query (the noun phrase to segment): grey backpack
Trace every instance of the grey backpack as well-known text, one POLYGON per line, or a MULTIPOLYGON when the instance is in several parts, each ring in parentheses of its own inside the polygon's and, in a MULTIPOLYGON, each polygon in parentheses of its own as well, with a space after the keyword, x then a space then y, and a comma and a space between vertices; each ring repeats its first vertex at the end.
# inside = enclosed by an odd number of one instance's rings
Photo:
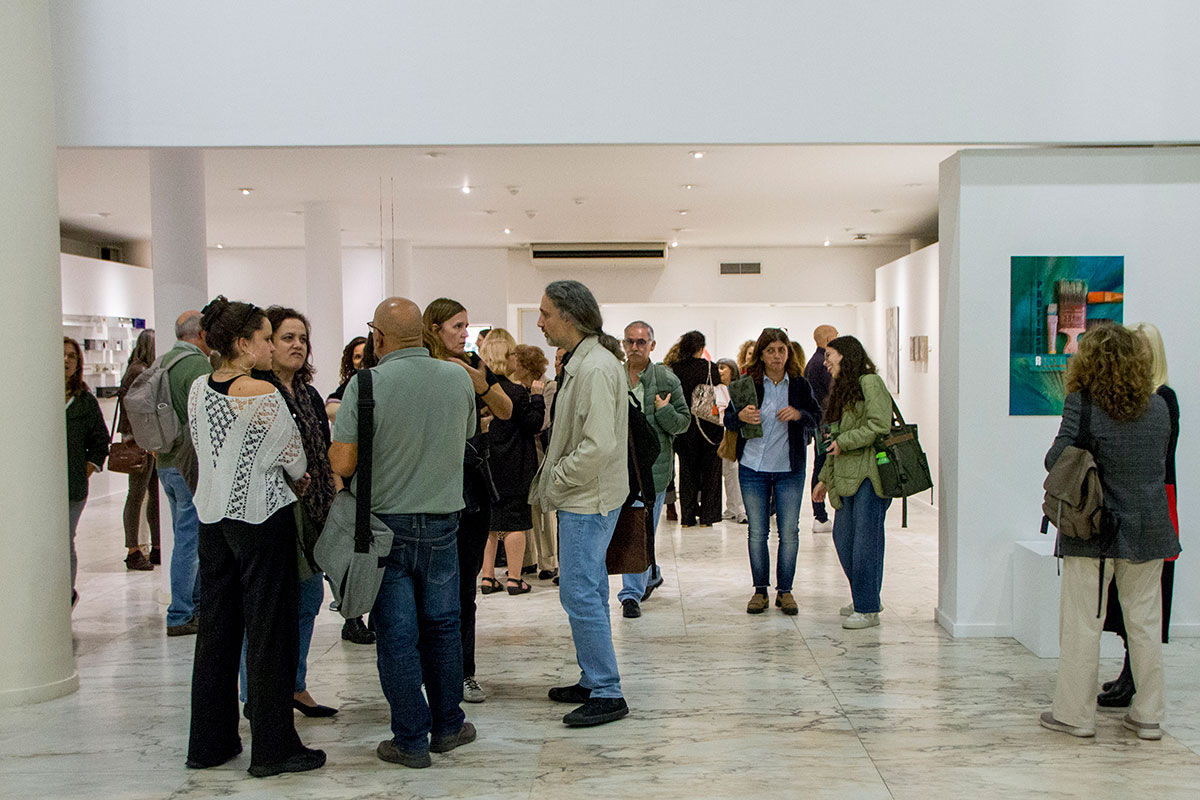
POLYGON ((185 350, 165 364, 161 357, 138 376, 125 393, 122 402, 125 415, 130 424, 136 443, 144 449, 157 452, 171 451, 183 433, 183 426, 172 404, 169 379, 169 371, 177 362, 194 353, 185 350))

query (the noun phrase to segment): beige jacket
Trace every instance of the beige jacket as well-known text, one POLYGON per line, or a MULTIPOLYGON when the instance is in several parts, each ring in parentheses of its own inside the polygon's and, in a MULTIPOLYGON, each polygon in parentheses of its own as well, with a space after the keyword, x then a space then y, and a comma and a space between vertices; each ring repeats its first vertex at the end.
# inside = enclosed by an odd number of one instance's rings
POLYGON ((621 363, 592 336, 585 339, 577 346, 564 369, 555 400, 555 412, 549 448, 531 486, 529 502, 546 510, 560 510, 583 514, 607 513, 619 508, 628 496, 628 415, 627 382, 621 363))

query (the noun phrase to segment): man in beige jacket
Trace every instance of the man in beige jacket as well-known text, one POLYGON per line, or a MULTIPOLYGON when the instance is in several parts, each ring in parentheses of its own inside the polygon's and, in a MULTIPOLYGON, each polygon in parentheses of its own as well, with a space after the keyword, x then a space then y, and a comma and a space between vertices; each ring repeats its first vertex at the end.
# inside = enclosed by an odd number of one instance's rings
POLYGON ((531 486, 530 503, 558 513, 560 600, 569 618, 581 673, 578 684, 550 689, 550 700, 580 705, 562 719, 567 726, 591 726, 613 721, 628 715, 628 707, 622 695, 609 618, 609 585, 605 559, 621 507, 629 492, 627 464, 628 414, 626 379, 615 352, 619 352, 617 340, 602 332, 602 318, 597 303, 587 287, 576 281, 555 281, 545 288, 538 323, 550 344, 567 350, 551 412, 551 437, 546 457, 531 486))

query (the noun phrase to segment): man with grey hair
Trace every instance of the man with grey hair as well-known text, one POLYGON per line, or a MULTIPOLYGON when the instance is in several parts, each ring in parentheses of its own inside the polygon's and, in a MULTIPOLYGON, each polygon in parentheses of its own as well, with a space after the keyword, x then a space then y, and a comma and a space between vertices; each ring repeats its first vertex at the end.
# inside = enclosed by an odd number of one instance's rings
MULTIPOLYGON (((157 362, 167 367, 172 405, 185 433, 170 449, 157 454, 158 475, 171 511, 173 532, 170 572, 171 599, 166 618, 167 636, 195 635, 198 631, 197 615, 199 602, 198 569, 198 546, 199 522, 193 499, 196 455, 186 434, 188 427, 187 399, 192 383, 199 377, 212 372, 208 356, 211 351, 200 328, 201 312, 190 309, 179 316, 175 324, 177 343, 157 362)), ((153 551, 150 562, 157 563, 153 551)))
POLYGON ((620 363, 610 350, 618 342, 602 332, 602 319, 597 302, 586 286, 576 281, 556 281, 547 286, 541 302, 538 323, 549 344, 567 350, 552 408, 552 433, 546 456, 533 481, 530 492, 530 503, 558 513, 560 601, 568 616, 582 676, 575 685, 551 688, 548 695, 553 701, 580 705, 562 718, 567 726, 590 726, 614 721, 627 715, 611 633, 606 555, 620 510, 629 492, 627 461, 628 420, 627 383, 620 363))
MULTIPOLYGON (((804 377, 810 385, 818 405, 823 409, 830 390, 831 376, 825 365, 825 345, 838 336, 838 330, 831 325, 823 324, 815 328, 813 336, 817 348, 804 369, 804 377)), ((813 533, 827 533, 832 531, 833 525, 829 518, 825 503, 813 501, 814 520, 813 533)), ((820 471, 826 459, 826 454, 822 445, 821 436, 816 436, 814 443, 814 462, 811 488, 815 489, 820 471)))

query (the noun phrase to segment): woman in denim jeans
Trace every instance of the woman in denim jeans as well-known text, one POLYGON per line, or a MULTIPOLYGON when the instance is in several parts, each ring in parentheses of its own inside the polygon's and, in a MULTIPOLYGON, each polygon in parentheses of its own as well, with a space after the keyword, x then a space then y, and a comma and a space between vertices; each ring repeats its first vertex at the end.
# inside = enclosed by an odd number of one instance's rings
POLYGON ((771 498, 775 499, 779 546, 776 571, 776 605, 785 614, 796 615, 799 610, 792 593, 798 547, 798 521, 805 488, 805 446, 820 418, 820 411, 809 385, 802 376, 803 364, 793 353, 786 332, 777 328, 767 328, 760 334, 749 357, 746 373, 754 381, 758 403, 737 409, 731 402, 725 412, 725 427, 738 433, 737 454, 741 492, 749 527, 748 544, 754 592, 745 610, 752 615, 762 613, 767 609, 770 567, 768 540, 771 498), (748 439, 744 437, 744 425, 762 425, 762 435, 748 439))
POLYGON ((883 574, 884 540, 884 519, 891 500, 882 495, 874 442, 876 436, 890 430, 892 418, 892 399, 860 341, 852 336, 840 336, 825 345, 825 364, 833 379, 825 409, 826 425, 821 427, 828 454, 812 496, 814 503, 827 499, 836 511, 833 530, 833 540, 843 569, 850 583, 853 603, 841 609, 843 629, 858 629, 877 626, 882 608, 879 597, 883 574))

